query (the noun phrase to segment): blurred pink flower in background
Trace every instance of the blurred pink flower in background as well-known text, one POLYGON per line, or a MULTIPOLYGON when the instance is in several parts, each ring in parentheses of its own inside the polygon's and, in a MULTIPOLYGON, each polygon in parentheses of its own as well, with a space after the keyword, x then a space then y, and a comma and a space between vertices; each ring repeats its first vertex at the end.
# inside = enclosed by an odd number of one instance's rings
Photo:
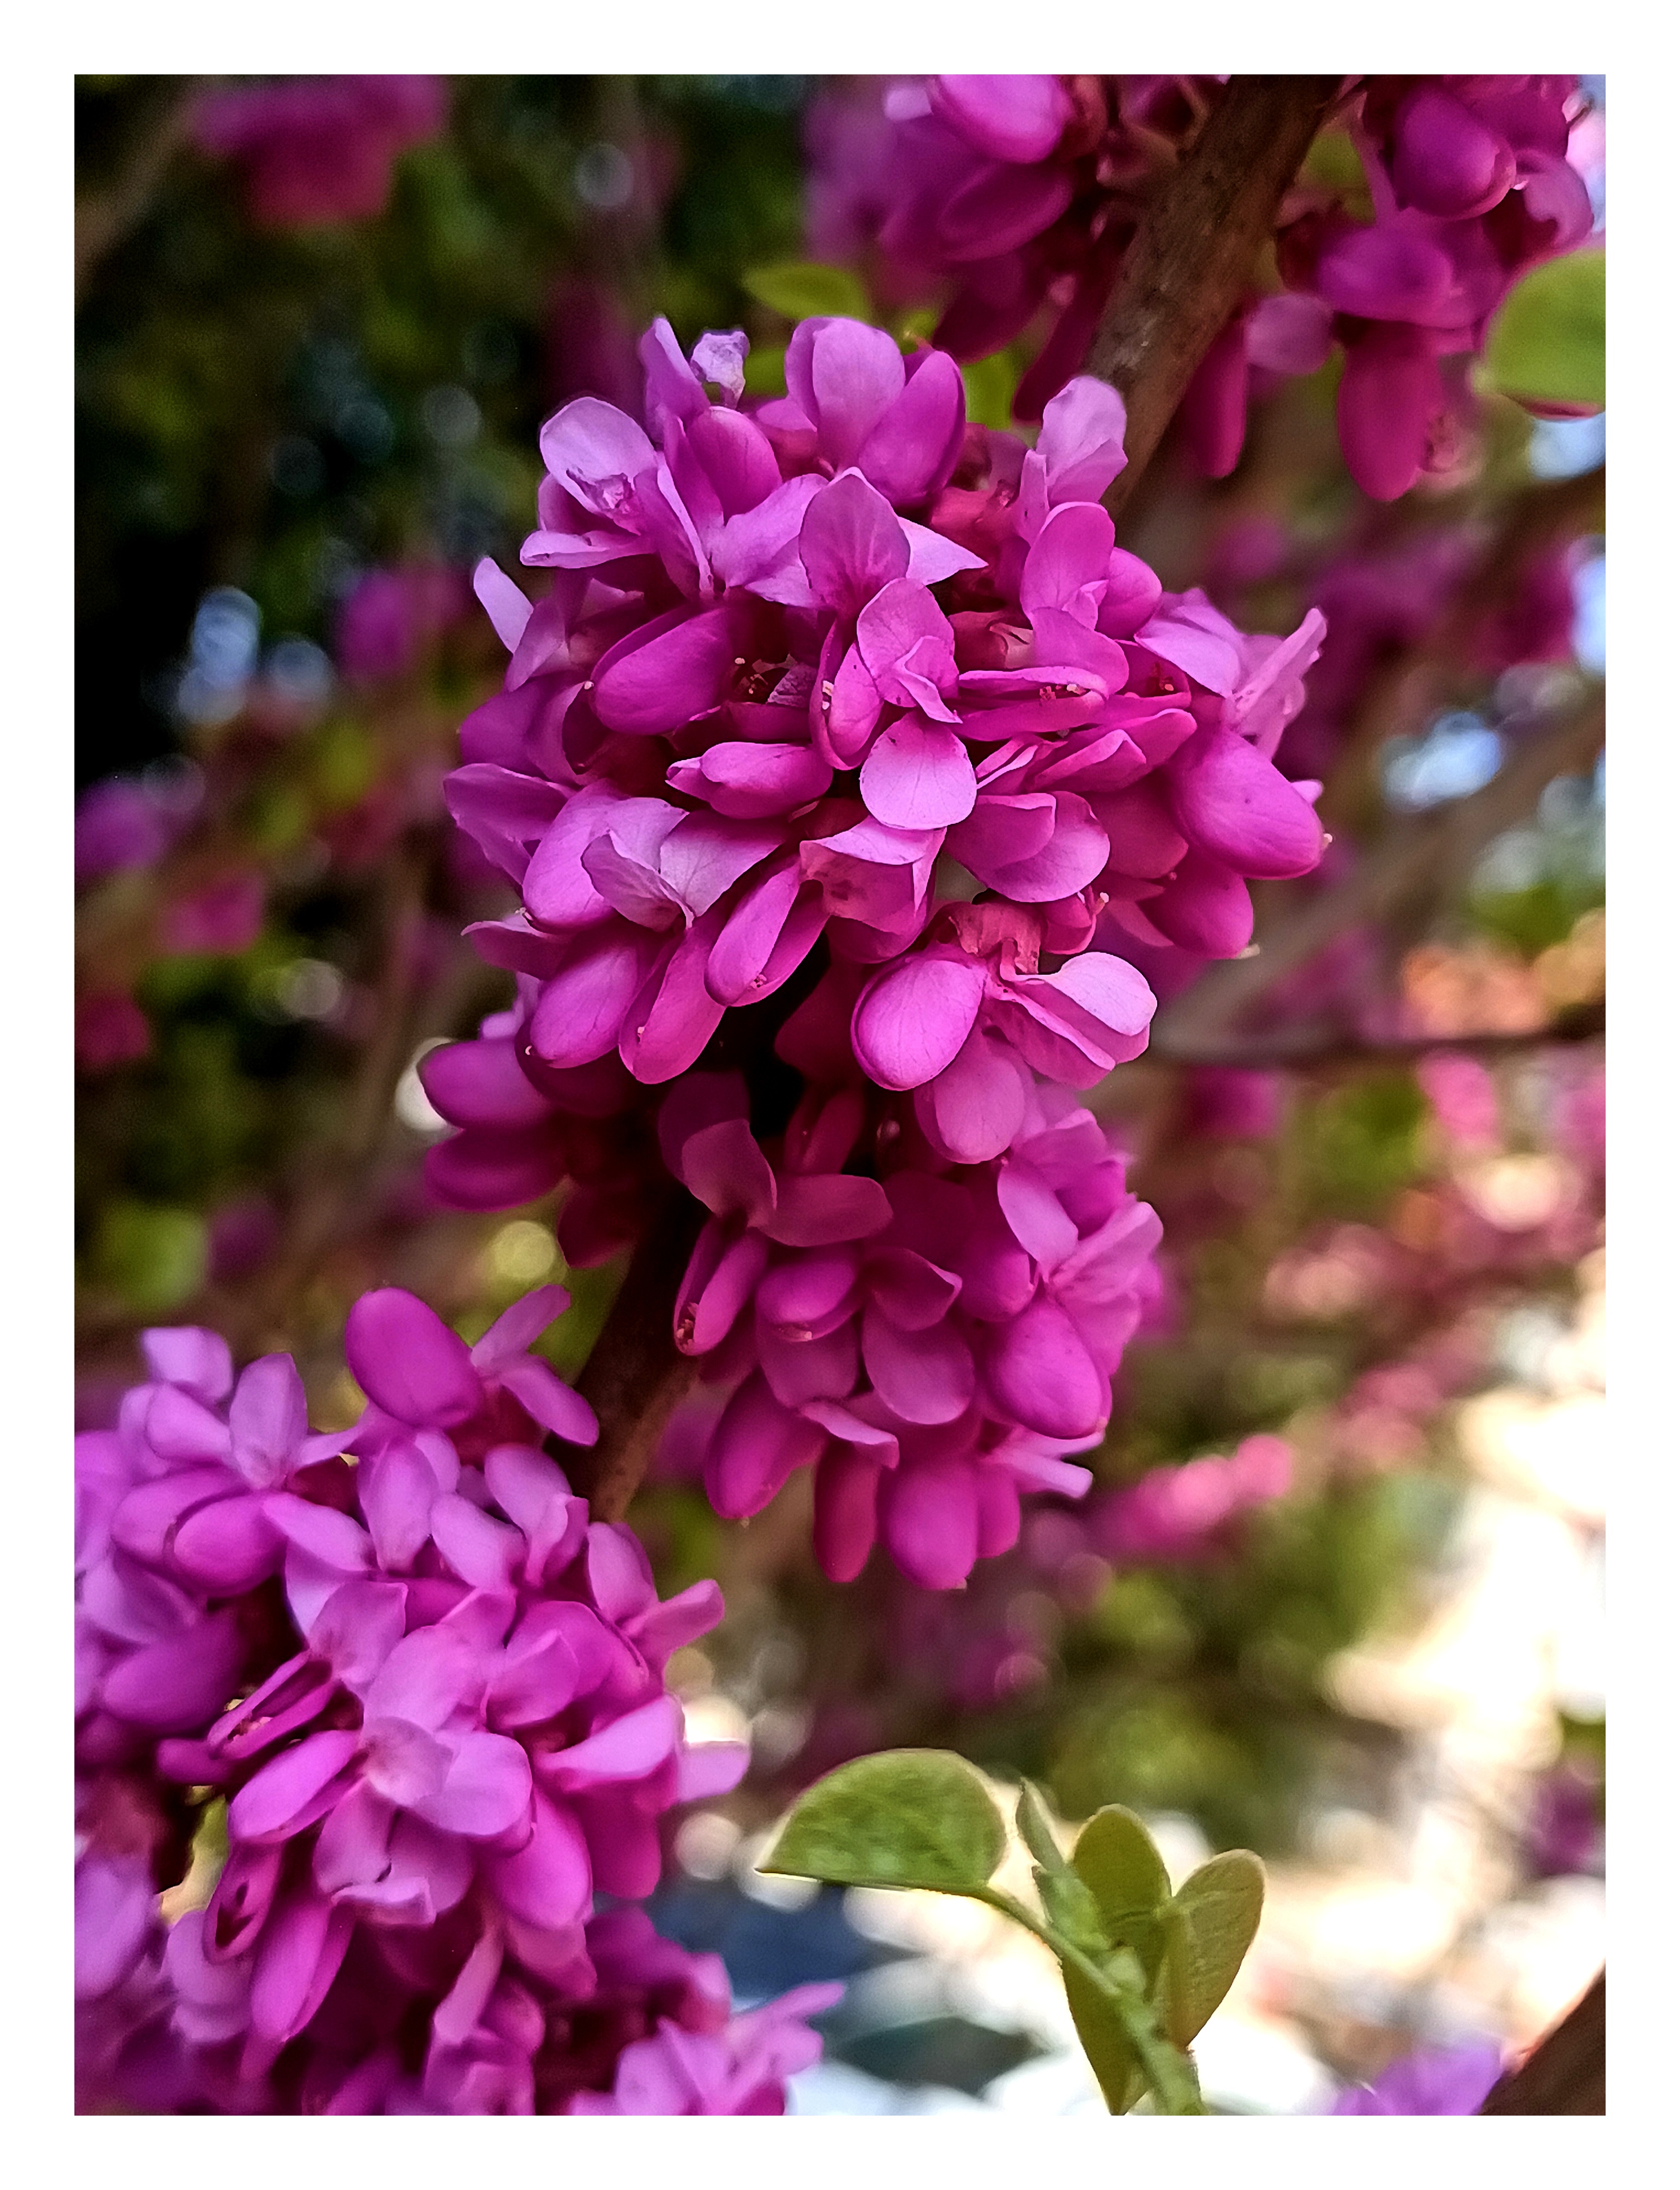
POLYGON ((394 161, 402 150, 440 134, 447 117, 448 93, 443 78, 428 76, 315 77, 241 86, 209 94, 192 116, 191 133, 201 150, 235 163, 242 171, 248 213, 259 227, 290 229, 378 215, 389 202, 394 161))

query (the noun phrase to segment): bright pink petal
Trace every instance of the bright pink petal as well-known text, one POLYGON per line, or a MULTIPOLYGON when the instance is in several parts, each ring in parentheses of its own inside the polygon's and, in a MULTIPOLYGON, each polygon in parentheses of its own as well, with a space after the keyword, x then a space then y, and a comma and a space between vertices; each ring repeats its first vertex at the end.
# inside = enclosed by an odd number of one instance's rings
POLYGON ((852 1018, 852 1042, 860 1063, 879 1085, 901 1090, 922 1085, 945 1069, 960 1051, 978 1014, 985 990, 986 974, 979 962, 957 951, 931 950, 907 956, 877 977, 860 995, 852 1018))
POLYGON ((872 815, 887 826, 905 830, 932 829, 962 822, 973 811, 976 797, 974 770, 965 745, 955 731, 916 715, 905 715, 880 733, 860 772, 860 788, 872 815))
POLYGON ((961 1335, 945 1323, 913 1333, 902 1332, 872 1302, 866 1306, 862 1320, 862 1359, 873 1387, 894 1413, 906 1421, 931 1425, 955 1421, 966 1410, 973 1395, 975 1376, 973 1356, 961 1335))
POLYGON ((582 1831, 569 1810, 553 1804, 538 1789, 534 1795, 534 1828, 531 1839, 519 1852, 508 1856, 485 1854, 480 1859, 486 1881, 499 1903, 511 1915, 551 1932, 576 1921, 588 1910, 592 1884, 591 1867, 582 1831))
POLYGON ((394 1286, 365 1292, 351 1308, 345 1330, 345 1356, 351 1372, 364 1392, 388 1413, 414 1425, 448 1426, 463 1420, 482 1403, 482 1387, 464 1342, 414 1295, 394 1286))
POLYGON ((880 1493, 882 1529, 888 1549, 900 1569, 923 1587, 941 1590, 959 1587, 967 1580, 978 1555, 978 1506, 973 1467, 964 1459, 951 1457, 928 1459, 902 1468, 883 1482, 880 1493))
POLYGON ((265 1764, 233 1798, 229 1809, 229 1830, 238 1841, 270 1844, 288 1838, 313 1823, 332 1805, 333 1784, 355 1756, 360 1738, 349 1731, 325 1730, 310 1734, 265 1764))
POLYGON ((986 1367, 987 1382, 1005 1417, 1048 1438, 1077 1439, 1095 1433, 1107 1419, 1111 1397, 1108 1382, 1098 1371, 1070 1318, 1053 1300, 1041 1296, 1013 1321, 999 1327, 986 1367))
POLYGON ((469 1732, 456 1739, 453 1756, 440 1789, 411 1805, 418 1815, 439 1830, 477 1840, 491 1839, 508 1830, 525 1815, 532 1792, 530 1765, 524 1748, 515 1740, 489 1732, 469 1732))

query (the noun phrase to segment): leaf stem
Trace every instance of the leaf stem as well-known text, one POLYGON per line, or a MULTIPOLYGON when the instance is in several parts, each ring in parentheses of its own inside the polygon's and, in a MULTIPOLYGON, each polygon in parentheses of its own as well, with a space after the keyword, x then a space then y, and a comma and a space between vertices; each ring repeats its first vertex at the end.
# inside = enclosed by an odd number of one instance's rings
POLYGON ((1206 2111, 1194 2062, 1161 2034, 1143 1989, 1118 1982, 1081 1949, 1008 1893, 988 1886, 974 1894, 1037 1936, 1064 1963, 1077 1969, 1110 2006, 1138 2053, 1154 2093, 1167 2114, 1202 2116, 1206 2111))

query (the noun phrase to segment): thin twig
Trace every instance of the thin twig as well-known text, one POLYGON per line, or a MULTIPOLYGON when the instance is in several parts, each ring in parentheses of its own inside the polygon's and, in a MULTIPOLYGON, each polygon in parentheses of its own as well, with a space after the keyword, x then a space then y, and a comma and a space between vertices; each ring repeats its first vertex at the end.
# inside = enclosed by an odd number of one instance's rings
POLYGON ((204 79, 191 77, 179 81, 132 145, 111 186, 98 195, 78 196, 75 214, 74 252, 74 294, 78 306, 101 260, 141 221, 183 139, 192 101, 204 79))
POLYGON ((1162 1014, 1157 1033, 1178 1056, 1217 1047, 1286 973, 1305 963, 1347 929, 1391 916, 1412 895, 1424 892, 1437 904, 1461 885, 1479 853, 1494 837, 1531 814, 1542 791, 1553 778, 1591 766, 1603 744, 1604 714, 1602 692, 1524 743, 1484 790, 1433 813, 1405 823, 1366 854, 1348 881, 1314 899, 1266 939, 1254 957, 1217 964, 1162 1014))
POLYGON ((1605 1031, 1605 1007, 1600 1003, 1575 1008, 1557 1021, 1526 1031, 1429 1035, 1389 1040, 1366 1040, 1338 1033, 1326 1036, 1310 1029, 1289 1030, 1248 1041, 1237 1039, 1193 1047, 1171 1034, 1151 1041, 1149 1057, 1177 1065, 1263 1069, 1276 1068, 1307 1069, 1402 1061, 1444 1051, 1496 1058, 1552 1044, 1602 1040, 1605 1031))
POLYGON ((1106 499, 1117 515, 1163 435, 1196 369, 1253 280, 1258 252, 1273 232, 1276 212, 1341 85, 1339 77, 1235 77, 1210 116, 1178 172, 1147 209, 1093 339, 1086 370, 1115 385, 1126 401, 1127 466, 1106 499))
POLYGON ((696 1364, 677 1350, 673 1325, 677 1291, 706 1212, 683 1189, 675 1187, 634 1251, 625 1280, 578 1382, 578 1390, 594 1409, 600 1424, 599 1441, 586 1455, 568 1450, 566 1466, 576 1488, 587 1498, 595 1520, 621 1519, 673 1412, 691 1384, 696 1364))

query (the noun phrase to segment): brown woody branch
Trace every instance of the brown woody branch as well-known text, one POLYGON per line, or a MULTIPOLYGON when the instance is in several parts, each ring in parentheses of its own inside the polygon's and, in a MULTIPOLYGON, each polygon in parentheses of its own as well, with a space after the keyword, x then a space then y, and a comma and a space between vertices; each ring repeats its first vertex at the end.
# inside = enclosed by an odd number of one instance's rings
POLYGON ((1483 2115, 1603 2114, 1605 2111, 1606 1977, 1602 1971, 1582 1998, 1518 2067, 1501 2078, 1479 2110, 1483 2115))
MULTIPOLYGON (((1198 364, 1251 281, 1257 253, 1271 232, 1276 210, 1342 82, 1331 77, 1236 78, 1220 101, 1181 169, 1147 213, 1093 343, 1088 369, 1111 381, 1128 404, 1127 468, 1116 487, 1121 498, 1155 450, 1198 364)), ((671 1334, 676 1290, 702 1212, 679 1193, 638 1247, 621 1293, 578 1382, 601 1421, 601 1438, 587 1461, 567 1461, 597 1519, 621 1518, 692 1373, 671 1334)))
POLYGON ((676 1349, 673 1321, 678 1288, 706 1212, 684 1190, 675 1188, 634 1251, 623 1285, 579 1379, 578 1390, 594 1409, 600 1424, 599 1441, 586 1455, 567 1451, 566 1468, 577 1490, 588 1497, 593 1520, 621 1519, 673 1412, 690 1387, 696 1364, 676 1349))
POLYGON ((1117 515, 1161 439, 1201 360, 1253 280, 1257 254, 1272 233, 1277 210, 1342 82, 1336 77, 1240 77, 1233 78, 1178 171, 1145 212, 1121 277, 1094 336, 1086 369, 1115 386, 1126 401, 1127 467, 1110 492, 1107 506, 1117 515))
POLYGON ((1310 1029, 1289 1029, 1251 1041, 1211 1041, 1199 1046, 1177 1041, 1172 1035, 1150 1041, 1149 1057, 1177 1065, 1263 1069, 1401 1063, 1445 1050, 1491 1059, 1556 1044, 1601 1040, 1605 1034, 1606 1017, 1602 1002, 1571 1009, 1548 1024, 1522 1032, 1425 1035, 1414 1038, 1363 1041, 1353 1036, 1326 1036, 1310 1029))

